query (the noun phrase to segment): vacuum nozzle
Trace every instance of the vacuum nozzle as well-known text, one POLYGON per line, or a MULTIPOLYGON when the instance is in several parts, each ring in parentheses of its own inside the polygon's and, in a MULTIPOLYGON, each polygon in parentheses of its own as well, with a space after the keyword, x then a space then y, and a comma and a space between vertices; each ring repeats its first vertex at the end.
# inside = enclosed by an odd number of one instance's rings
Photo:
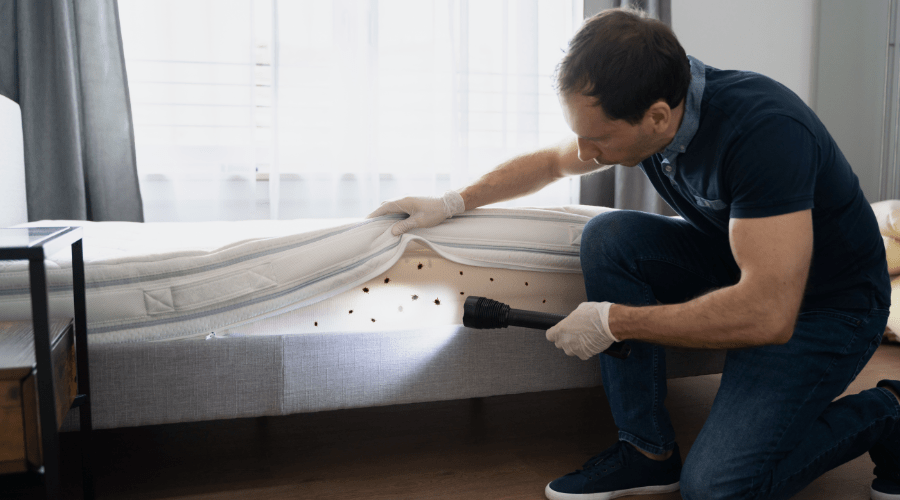
MULTIPOLYGON (((514 309, 507 305, 497 301, 483 297, 469 296, 464 303, 463 325, 470 328, 483 329, 505 328, 509 326, 516 326, 544 330, 548 330, 563 320, 567 316, 556 314, 514 309)), ((615 342, 603 353, 619 359, 626 359, 630 353, 630 346, 620 342, 615 342)))

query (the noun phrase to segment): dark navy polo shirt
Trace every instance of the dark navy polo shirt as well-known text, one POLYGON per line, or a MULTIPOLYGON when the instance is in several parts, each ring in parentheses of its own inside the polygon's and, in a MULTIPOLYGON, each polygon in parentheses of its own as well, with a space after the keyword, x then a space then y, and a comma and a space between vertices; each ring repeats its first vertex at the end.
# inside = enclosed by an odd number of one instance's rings
POLYGON ((665 150, 643 161, 640 166, 663 199, 681 216, 705 233, 727 241, 729 218, 761 218, 812 209, 814 246, 809 278, 802 307, 888 308, 890 303, 890 284, 884 247, 875 216, 860 187, 857 176, 817 116, 796 94, 772 79, 753 72, 722 70, 706 66, 691 57, 692 81, 685 104, 685 115, 673 141, 665 150))

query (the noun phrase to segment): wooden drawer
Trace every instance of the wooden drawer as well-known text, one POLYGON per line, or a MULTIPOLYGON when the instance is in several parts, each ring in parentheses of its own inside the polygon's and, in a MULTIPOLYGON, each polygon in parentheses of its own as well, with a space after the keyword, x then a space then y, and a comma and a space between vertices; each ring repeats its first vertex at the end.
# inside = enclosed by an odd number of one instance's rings
MULTIPOLYGON (((0 474, 30 470, 42 466, 38 389, 37 378, 43 375, 36 370, 32 324, 28 322, 0 322, 0 474)), ((61 425, 77 393, 77 380, 73 329, 71 320, 51 321, 50 328, 52 341, 51 348, 54 371, 54 384, 57 425, 61 425)))

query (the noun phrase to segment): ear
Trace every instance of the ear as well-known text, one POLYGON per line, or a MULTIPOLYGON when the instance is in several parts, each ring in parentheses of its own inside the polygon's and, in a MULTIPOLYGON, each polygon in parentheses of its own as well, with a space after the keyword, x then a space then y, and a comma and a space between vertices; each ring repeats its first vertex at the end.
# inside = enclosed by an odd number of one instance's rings
POLYGON ((669 106, 664 100, 660 99, 651 105, 645 113, 644 118, 645 123, 651 127, 656 132, 660 133, 667 130, 673 117, 672 109, 669 106))

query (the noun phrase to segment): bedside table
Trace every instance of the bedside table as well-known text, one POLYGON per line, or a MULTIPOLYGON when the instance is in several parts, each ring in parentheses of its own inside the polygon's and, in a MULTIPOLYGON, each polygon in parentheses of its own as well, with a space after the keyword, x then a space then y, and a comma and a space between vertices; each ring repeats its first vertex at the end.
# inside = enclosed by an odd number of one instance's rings
MULTIPOLYGON (((34 334, 31 322, 0 322, 0 474, 37 470, 43 463, 40 436, 37 383, 38 372, 35 360, 34 334)), ((50 323, 55 408, 58 425, 62 423, 77 394, 77 385, 73 327, 72 320, 58 320, 50 323)))
MULTIPOLYGON (((69 408, 79 407, 82 450, 83 494, 85 498, 93 498, 93 480, 91 472, 90 447, 91 424, 85 285, 82 238, 83 230, 79 227, 0 228, 0 260, 27 260, 31 302, 32 323, 2 323, 3 335, 0 366, 10 369, 5 373, 14 379, 21 374, 18 388, 9 387, 0 404, 21 404, 23 440, 25 447, 25 460, 22 466, 42 474, 46 497, 53 500, 60 497, 60 458, 58 429, 69 408), (72 259, 72 287, 74 302, 74 319, 51 323, 48 309, 49 301, 45 258, 70 247, 72 259), (72 396, 71 385, 73 374, 77 380, 77 394, 72 396), (37 415, 28 416, 29 405, 37 410, 37 415), (30 362, 23 358, 27 352, 33 353, 30 362), (38 401, 28 399, 36 397, 32 389, 36 384, 38 401), (26 332, 33 334, 29 348, 26 332), (12 392, 19 392, 19 403, 12 392), (40 447, 35 443, 39 435, 40 447), (74 341, 74 352, 69 348, 74 341), (70 373, 74 364, 75 374, 70 373)), ((0 428, 4 440, 8 429, 5 421, 0 428)))

